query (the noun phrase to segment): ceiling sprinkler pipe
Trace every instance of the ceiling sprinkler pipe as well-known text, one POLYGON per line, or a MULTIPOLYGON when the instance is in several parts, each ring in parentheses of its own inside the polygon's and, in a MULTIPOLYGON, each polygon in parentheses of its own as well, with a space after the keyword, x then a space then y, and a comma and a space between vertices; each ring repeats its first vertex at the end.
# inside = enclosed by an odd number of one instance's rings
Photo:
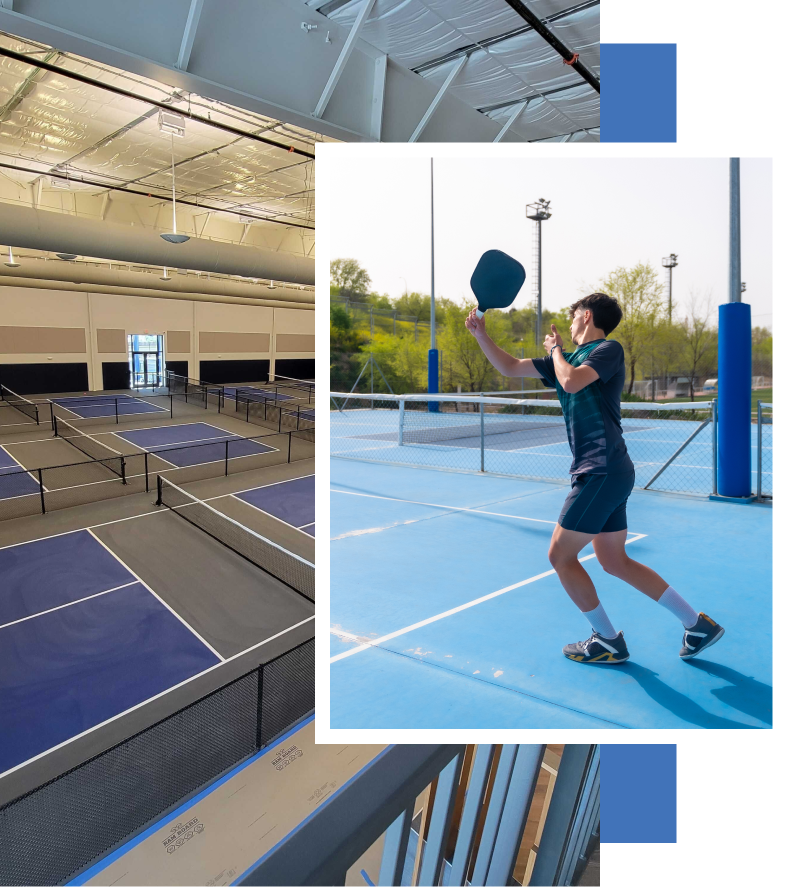
POLYGON ((0 230, 8 244, 19 249, 34 249, 58 253, 72 253, 79 256, 100 258, 126 263, 175 268, 256 278, 265 278, 303 285, 315 285, 314 259, 308 257, 193 237, 186 243, 175 245, 163 242, 158 231, 0 202, 0 230))

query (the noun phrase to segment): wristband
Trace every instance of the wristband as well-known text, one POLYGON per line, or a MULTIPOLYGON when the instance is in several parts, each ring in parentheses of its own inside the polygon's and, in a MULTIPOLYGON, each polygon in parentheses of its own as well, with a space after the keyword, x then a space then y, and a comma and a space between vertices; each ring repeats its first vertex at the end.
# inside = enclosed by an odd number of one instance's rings
POLYGON ((551 348, 549 357, 552 359, 552 355, 554 350, 560 346, 557 344, 556 344, 551 348))

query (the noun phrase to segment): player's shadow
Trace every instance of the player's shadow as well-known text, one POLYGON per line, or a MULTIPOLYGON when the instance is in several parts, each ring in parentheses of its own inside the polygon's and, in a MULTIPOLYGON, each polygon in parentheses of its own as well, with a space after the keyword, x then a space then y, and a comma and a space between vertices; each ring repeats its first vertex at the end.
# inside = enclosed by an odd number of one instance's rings
POLYGON ((693 659, 687 663, 691 666, 728 681, 730 686, 715 689, 710 692, 727 705, 755 718, 770 726, 772 725, 772 687, 722 664, 703 660, 693 659))
POLYGON ((630 660, 619 667, 621 671, 632 677, 655 702, 683 720, 702 728, 713 729, 758 729, 750 725, 711 714, 691 699, 675 690, 659 679, 656 673, 630 660))

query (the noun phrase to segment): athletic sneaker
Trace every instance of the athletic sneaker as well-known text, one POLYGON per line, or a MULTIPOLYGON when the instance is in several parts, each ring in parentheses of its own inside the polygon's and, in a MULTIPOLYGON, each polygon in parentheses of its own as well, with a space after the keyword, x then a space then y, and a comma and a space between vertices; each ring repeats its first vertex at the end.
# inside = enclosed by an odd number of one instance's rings
POLYGON ((683 644, 679 654, 681 659, 688 659, 692 658, 702 651, 717 642, 724 634, 725 630, 701 611, 698 621, 689 629, 685 629, 683 644))
POLYGON ((610 664, 619 664, 625 662, 629 659, 629 653, 624 639, 623 632, 619 632, 616 638, 608 639, 601 636, 598 632, 594 631, 591 637, 584 641, 567 645, 563 648, 563 652, 566 657, 575 661, 587 663, 610 664))

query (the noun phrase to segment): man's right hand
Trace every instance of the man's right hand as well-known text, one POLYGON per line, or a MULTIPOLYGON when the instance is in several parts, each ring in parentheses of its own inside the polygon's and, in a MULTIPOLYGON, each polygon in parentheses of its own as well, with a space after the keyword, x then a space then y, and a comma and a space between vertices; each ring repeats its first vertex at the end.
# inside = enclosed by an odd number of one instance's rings
POLYGON ((476 315, 476 308, 473 307, 465 321, 465 326, 474 337, 478 339, 482 337, 486 336, 485 319, 476 315))

